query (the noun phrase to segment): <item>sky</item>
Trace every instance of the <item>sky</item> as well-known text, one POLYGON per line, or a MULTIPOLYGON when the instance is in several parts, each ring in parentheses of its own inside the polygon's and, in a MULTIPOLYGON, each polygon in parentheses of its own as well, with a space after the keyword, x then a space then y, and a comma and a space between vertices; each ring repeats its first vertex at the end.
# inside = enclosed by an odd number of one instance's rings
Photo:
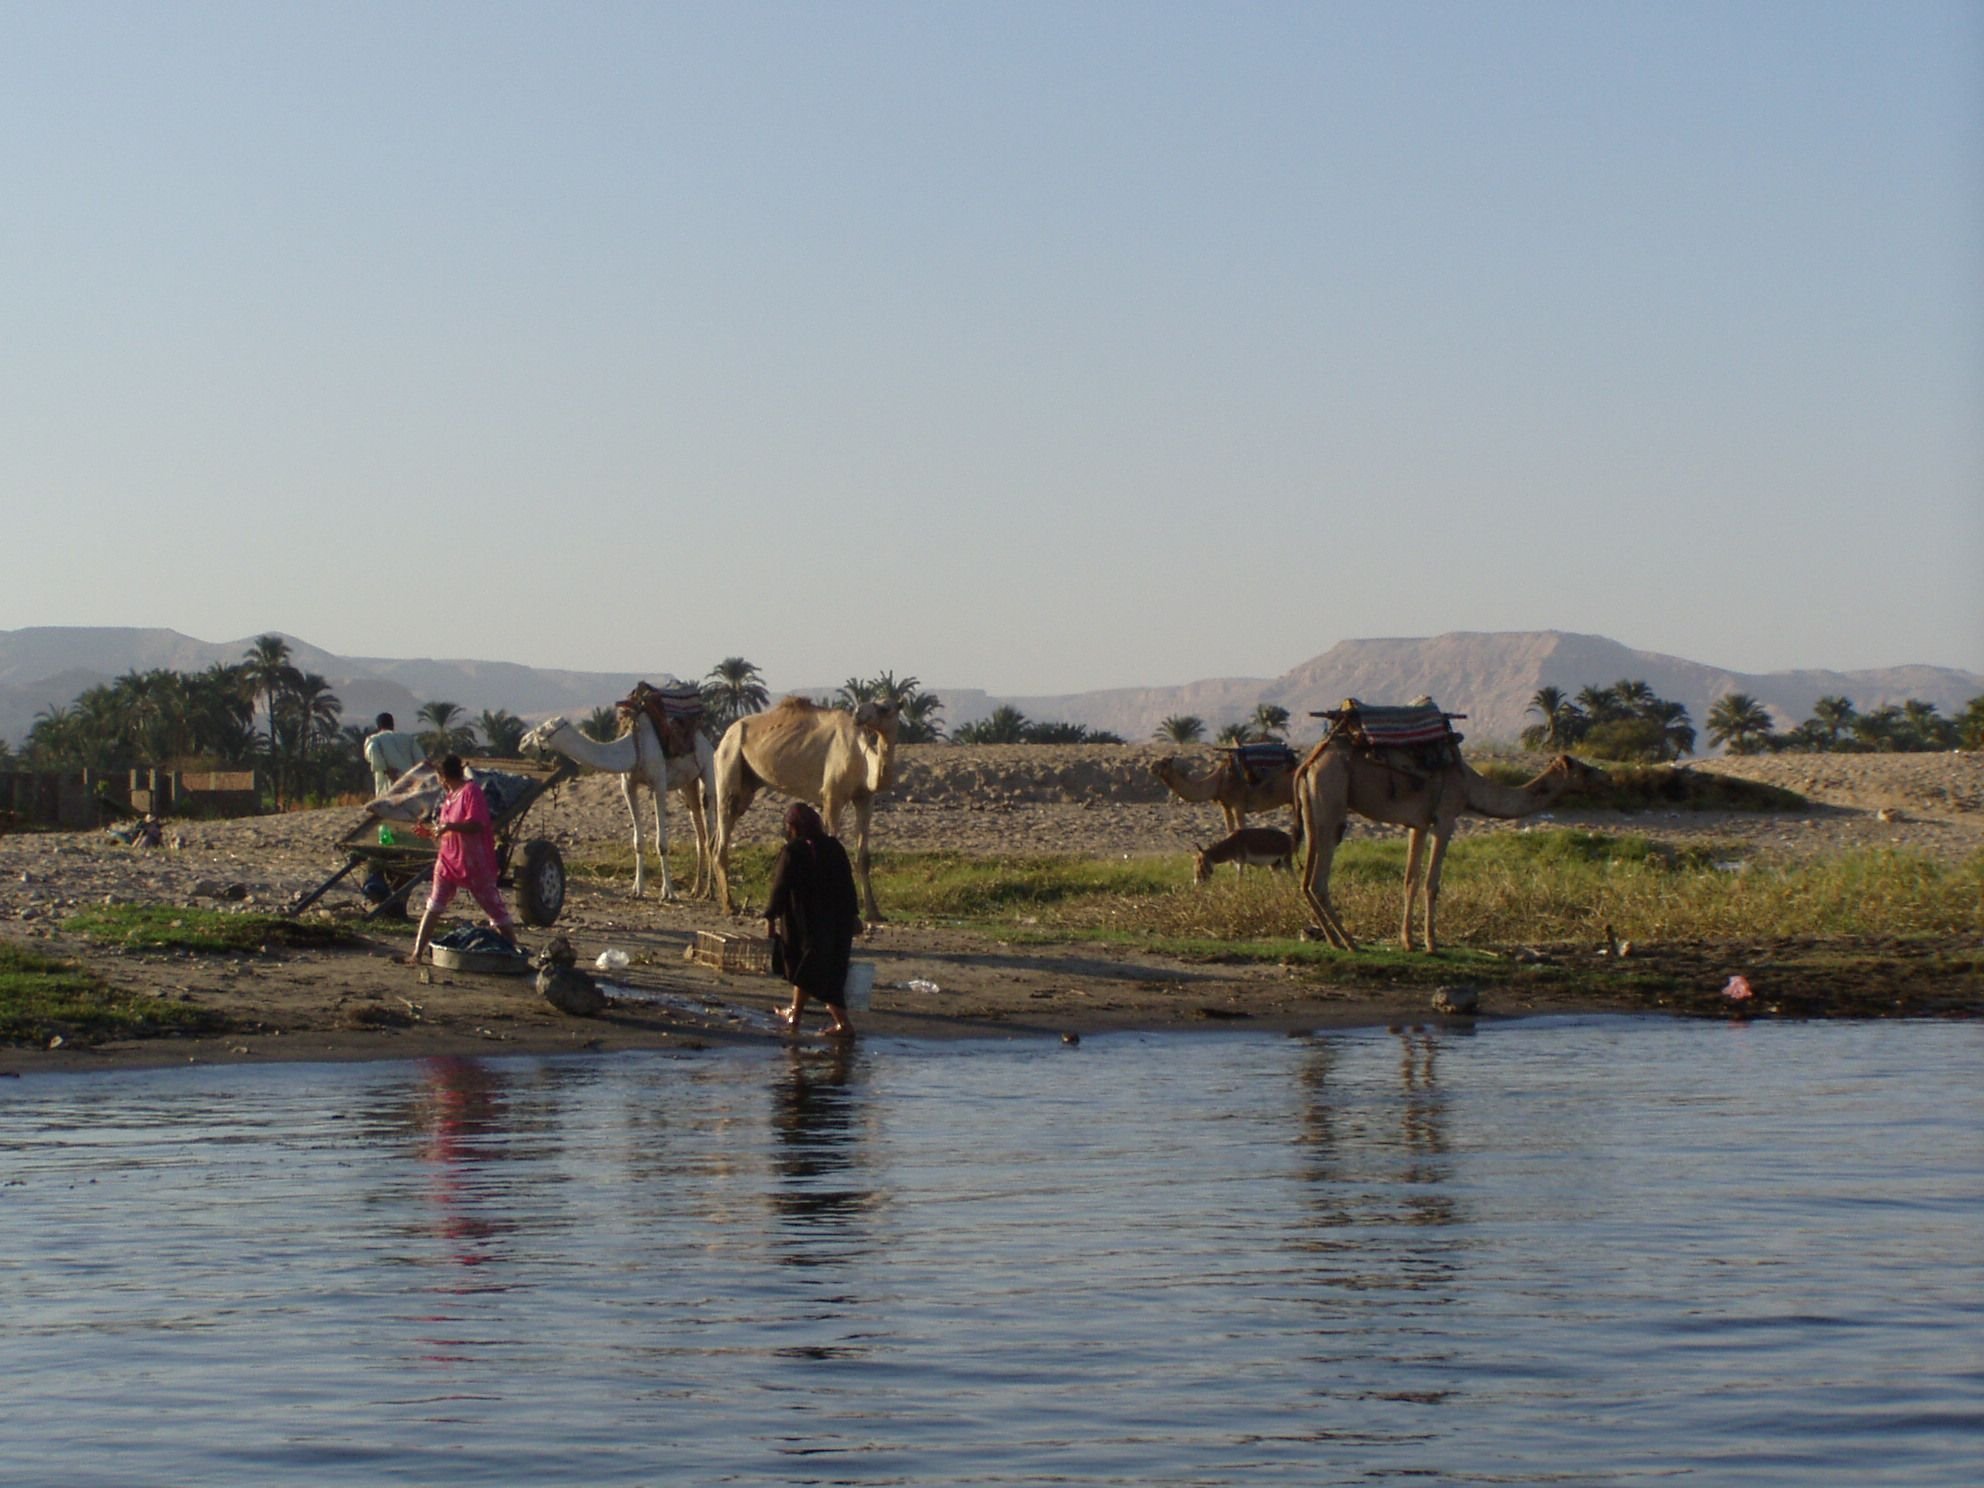
POLYGON ((278 629, 343 655, 460 657, 692 677, 741 654, 782 687, 881 673, 1020 696, 1278 674, 1350 638, 1565 629, 1743 671, 1931 663, 1984 671, 1984 5, 1917 0, 1676 3, 1079 3, 78 3, 0 0, 0 626, 157 625, 216 642, 278 629))

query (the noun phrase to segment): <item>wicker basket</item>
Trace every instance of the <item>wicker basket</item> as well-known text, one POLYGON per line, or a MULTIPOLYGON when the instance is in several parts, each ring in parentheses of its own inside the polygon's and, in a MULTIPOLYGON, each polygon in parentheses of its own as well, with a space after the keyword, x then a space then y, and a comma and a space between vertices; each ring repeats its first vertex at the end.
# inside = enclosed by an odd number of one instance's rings
POLYGON ((719 932, 697 931, 686 958, 698 964, 727 972, 740 972, 771 975, 771 941, 765 937, 719 932))

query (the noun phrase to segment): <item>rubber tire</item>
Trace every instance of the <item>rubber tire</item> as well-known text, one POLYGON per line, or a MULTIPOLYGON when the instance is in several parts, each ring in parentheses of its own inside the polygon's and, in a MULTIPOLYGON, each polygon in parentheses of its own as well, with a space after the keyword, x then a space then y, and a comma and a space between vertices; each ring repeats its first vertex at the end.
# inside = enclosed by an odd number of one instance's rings
POLYGON ((543 839, 533 839, 524 844, 521 863, 514 876, 520 914, 525 924, 537 928, 545 928, 554 924, 562 910, 566 892, 566 873, 561 854, 555 844, 543 839))

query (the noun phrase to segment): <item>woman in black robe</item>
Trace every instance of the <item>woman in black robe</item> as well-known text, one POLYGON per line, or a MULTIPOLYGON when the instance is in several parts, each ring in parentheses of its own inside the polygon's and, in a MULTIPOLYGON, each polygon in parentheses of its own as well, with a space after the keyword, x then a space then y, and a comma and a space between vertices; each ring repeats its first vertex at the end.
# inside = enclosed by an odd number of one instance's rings
POLYGON ((853 939, 860 929, 859 900, 850 862, 839 841, 828 834, 818 813, 808 804, 794 802, 785 815, 786 842, 776 862, 765 916, 770 931, 781 939, 783 972, 793 991, 791 1007, 777 1011, 779 1020, 795 1031, 809 996, 824 1004, 831 1018, 826 1031, 836 1036, 852 1033, 845 1006, 845 987, 853 939))

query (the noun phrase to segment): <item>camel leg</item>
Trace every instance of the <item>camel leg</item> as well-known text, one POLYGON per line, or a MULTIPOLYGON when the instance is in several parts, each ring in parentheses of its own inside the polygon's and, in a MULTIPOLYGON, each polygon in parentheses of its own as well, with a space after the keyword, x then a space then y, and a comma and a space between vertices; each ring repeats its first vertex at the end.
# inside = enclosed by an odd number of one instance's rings
POLYGON ((670 785, 666 777, 660 785, 650 780, 646 785, 655 800, 655 853, 661 857, 661 898, 675 900, 675 878, 669 869, 669 808, 666 803, 670 785))
POLYGON ((710 897, 712 886, 709 871, 710 847, 710 834, 703 779, 699 777, 678 793, 682 797, 685 810, 689 817, 695 841, 696 874, 690 894, 691 899, 700 900, 710 897))
POLYGON ((854 865, 863 900, 865 921, 870 925, 880 923, 883 919, 876 902, 870 875, 871 857, 868 843, 871 811, 871 803, 867 798, 854 802, 856 849, 854 865))
POLYGON ((635 776, 630 772, 619 777, 622 794, 632 822, 634 865, 633 895, 637 898, 645 897, 645 849, 642 822, 636 797, 635 776))
POLYGON ((714 837, 711 866, 714 885, 720 910, 726 915, 736 913, 728 877, 728 857, 731 835, 736 817, 743 809, 742 803, 727 795, 719 788, 715 802, 714 837))
POLYGON ((1425 848, 1426 831, 1422 828, 1415 827, 1408 830, 1408 856, 1405 871, 1404 898, 1404 911, 1400 935, 1402 948, 1409 953, 1413 949, 1412 932, 1414 905, 1425 848))
POLYGON ((1439 890, 1443 861, 1452 829, 1450 825, 1443 830, 1436 830, 1428 864, 1425 886, 1425 950, 1430 954, 1437 949, 1435 929, 1436 904, 1439 890))
POLYGON ((1305 799, 1301 808, 1301 821, 1306 848, 1300 884, 1302 896, 1326 940, 1339 950, 1354 951, 1356 947, 1335 911, 1329 897, 1329 879, 1334 851, 1340 834, 1324 824, 1320 827, 1314 818, 1313 808, 1305 799))
POLYGON ((726 914, 736 913, 728 875, 728 858, 736 821, 755 799, 756 789, 737 783, 726 787, 720 784, 716 794, 714 838, 712 853, 712 869, 720 910, 726 914))

